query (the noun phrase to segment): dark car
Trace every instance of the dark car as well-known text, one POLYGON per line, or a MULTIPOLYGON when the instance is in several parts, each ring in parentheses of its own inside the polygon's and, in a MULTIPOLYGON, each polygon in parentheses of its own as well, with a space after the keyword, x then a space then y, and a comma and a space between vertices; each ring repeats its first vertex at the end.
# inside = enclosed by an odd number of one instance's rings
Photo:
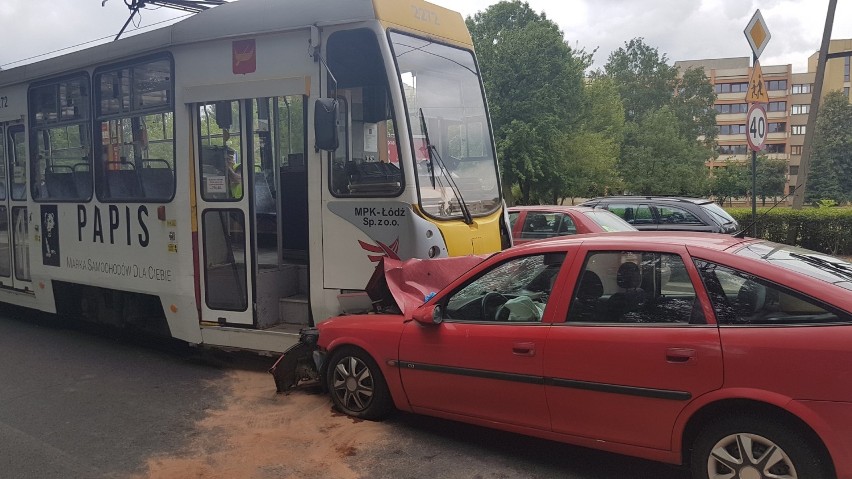
POLYGON ((536 240, 576 234, 623 231, 635 231, 636 229, 617 216, 604 210, 578 206, 546 205, 516 206, 508 209, 510 224, 512 229, 513 243, 517 245, 536 240))
POLYGON ((736 220, 712 200, 699 198, 658 196, 611 196, 594 198, 580 205, 605 209, 619 216, 640 231, 657 230, 712 232, 729 234, 737 232, 740 227, 736 220))

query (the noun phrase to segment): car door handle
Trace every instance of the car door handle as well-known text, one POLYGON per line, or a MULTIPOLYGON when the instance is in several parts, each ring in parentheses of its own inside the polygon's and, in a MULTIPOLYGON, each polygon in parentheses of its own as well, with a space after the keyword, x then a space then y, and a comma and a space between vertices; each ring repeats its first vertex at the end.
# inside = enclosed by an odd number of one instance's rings
POLYGON ((512 349, 514 355, 525 356, 535 356, 535 343, 531 342, 515 342, 512 349))
POLYGON ((667 362, 677 364, 682 364, 690 362, 694 362, 696 359, 696 352, 694 349, 684 348, 668 348, 666 351, 666 358, 667 362))

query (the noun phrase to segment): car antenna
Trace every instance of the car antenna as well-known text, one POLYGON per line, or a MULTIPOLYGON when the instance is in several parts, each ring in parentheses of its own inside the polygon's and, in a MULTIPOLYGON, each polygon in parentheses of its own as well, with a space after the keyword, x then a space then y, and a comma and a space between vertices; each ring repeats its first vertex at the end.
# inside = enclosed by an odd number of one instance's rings
POLYGON ((784 196, 779 200, 776 201, 769 209, 764 212, 757 218, 750 223, 750 224, 733 235, 733 237, 741 239, 745 237, 747 231, 748 231, 764 218, 767 214, 779 204, 795 192, 799 187, 799 185, 797 185, 784 196))

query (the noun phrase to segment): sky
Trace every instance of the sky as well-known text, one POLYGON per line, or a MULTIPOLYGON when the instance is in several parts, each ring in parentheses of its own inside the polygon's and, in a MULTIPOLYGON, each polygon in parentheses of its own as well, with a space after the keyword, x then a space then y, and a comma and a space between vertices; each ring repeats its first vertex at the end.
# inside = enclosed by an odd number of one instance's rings
MULTIPOLYGON (((669 61, 751 56, 751 50, 742 32, 756 9, 760 9, 772 36, 760 59, 762 65, 792 64, 794 73, 806 71, 808 57, 819 49, 829 0, 528 0, 530 7, 558 24, 571 47, 595 52, 593 68, 600 68, 605 64, 610 53, 634 37, 643 37, 646 44, 658 49, 669 61)), ((0 0, 0 68, 7 69, 70 51, 61 49, 110 41, 121 28, 128 16, 128 10, 123 0, 98 0, 0 0)), ((833 39, 852 38, 852 1, 839 1, 832 33, 833 39)), ((459 11, 466 17, 485 10, 497 0, 430 0, 436 4, 459 11)), ((175 9, 145 9, 137 23, 145 32, 158 24, 186 14, 175 9)))

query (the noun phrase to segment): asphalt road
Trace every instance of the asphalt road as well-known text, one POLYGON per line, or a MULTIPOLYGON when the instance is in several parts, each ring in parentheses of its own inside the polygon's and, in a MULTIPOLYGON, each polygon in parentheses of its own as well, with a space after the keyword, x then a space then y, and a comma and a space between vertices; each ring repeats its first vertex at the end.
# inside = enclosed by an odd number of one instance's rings
MULTIPOLYGON (((228 402, 227 374, 235 369, 263 371, 272 363, 270 358, 202 351, 171 342, 145 342, 63 326, 63 322, 24 311, 3 309, 0 320, 0 479, 59 478, 65 479, 122 478, 146 474, 146 460, 162 454, 177 454, 204 439, 208 432, 196 425, 207 414, 228 402)), ((458 478, 538 478, 603 479, 623 478, 685 479, 689 475, 679 468, 468 425, 397 412, 383 424, 391 430, 392 446, 366 450, 350 460, 360 477, 381 479, 458 478)), ((304 400, 317 402, 323 416, 328 398, 316 394, 304 400)), ((297 477, 268 470, 261 477, 297 477)), ((213 469, 205 477, 229 477, 213 469)), ((246 423, 264 419, 247 417, 246 423)))

